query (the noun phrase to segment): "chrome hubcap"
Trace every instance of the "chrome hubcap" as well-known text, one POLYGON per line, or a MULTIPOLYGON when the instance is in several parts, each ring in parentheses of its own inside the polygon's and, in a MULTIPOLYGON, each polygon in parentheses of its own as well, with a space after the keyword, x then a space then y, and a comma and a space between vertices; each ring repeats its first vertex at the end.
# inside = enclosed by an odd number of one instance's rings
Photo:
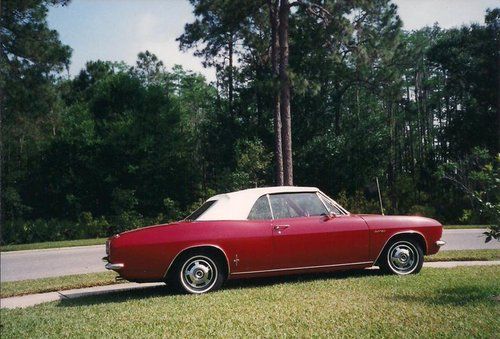
POLYGON ((182 271, 182 279, 185 286, 192 290, 200 292, 210 288, 213 284, 217 275, 217 271, 214 263, 208 258, 199 256, 192 258, 186 262, 183 266, 182 271))
POLYGON ((396 271, 400 273, 409 273, 414 270, 418 263, 418 253, 413 245, 409 243, 404 242, 400 242, 393 245, 390 249, 388 253, 388 260, 391 267, 396 271))

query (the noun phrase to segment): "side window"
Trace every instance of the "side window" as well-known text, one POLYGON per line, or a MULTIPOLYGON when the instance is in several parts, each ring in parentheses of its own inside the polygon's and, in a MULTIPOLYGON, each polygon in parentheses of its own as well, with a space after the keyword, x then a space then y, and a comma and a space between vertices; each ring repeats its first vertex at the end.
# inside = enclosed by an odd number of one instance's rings
POLYGON ((305 216, 319 216, 327 212, 324 205, 319 198, 316 193, 300 193, 298 194, 294 194, 293 197, 296 203, 302 210, 305 216))
POLYGON ((275 219, 286 218, 302 217, 319 216, 328 213, 324 205, 316 194, 317 193, 291 193, 270 195, 271 204, 274 216, 275 219))
POLYGON ((269 206, 269 202, 268 201, 267 196, 261 196, 255 203, 250 212, 248 216, 249 221, 250 220, 261 220, 272 219, 271 211, 269 206))
POLYGON ((291 218, 300 216, 299 211, 295 209, 291 206, 291 202, 289 199, 290 194, 277 194, 273 195, 270 195, 271 206, 273 211, 274 218, 276 219, 291 218))

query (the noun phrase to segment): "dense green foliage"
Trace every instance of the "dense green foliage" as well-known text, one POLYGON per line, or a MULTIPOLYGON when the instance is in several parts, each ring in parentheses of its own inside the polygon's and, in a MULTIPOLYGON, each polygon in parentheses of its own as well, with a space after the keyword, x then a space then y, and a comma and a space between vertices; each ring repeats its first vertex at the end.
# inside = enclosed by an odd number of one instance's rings
MULTIPOLYGON (((151 52, 140 53, 136 65, 91 60, 76 78, 66 78, 61 73, 70 61, 70 50, 46 24, 47 1, 26 1, 2 1, 1 107, 2 111, 2 243, 15 243, 97 237, 152 223, 178 219, 209 195, 231 190, 273 184, 273 102, 275 83, 269 55, 269 21, 266 6, 233 6, 231 20, 218 20, 228 5, 226 1, 193 2, 202 25, 189 24, 181 40, 182 48, 196 48, 200 41, 205 48, 197 51, 206 63, 217 67, 217 82, 210 84, 201 76, 177 66, 169 70, 151 52), (229 50, 237 63, 227 64, 229 50)), ((499 29, 499 9, 487 12, 485 24, 444 30, 436 26, 412 32, 402 31, 396 7, 384 0, 326 2, 332 17, 321 20, 311 14, 311 7, 298 6, 290 15, 290 61, 292 129, 295 184, 317 186, 354 212, 378 212, 375 178, 379 177, 386 213, 423 214, 447 223, 498 223, 499 189, 499 29)))

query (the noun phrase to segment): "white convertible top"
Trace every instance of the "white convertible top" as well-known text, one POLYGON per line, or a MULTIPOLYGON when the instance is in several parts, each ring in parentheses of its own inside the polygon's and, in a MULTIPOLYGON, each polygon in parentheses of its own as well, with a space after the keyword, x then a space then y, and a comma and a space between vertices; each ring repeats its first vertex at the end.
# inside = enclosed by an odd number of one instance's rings
POLYGON ((314 187, 281 186, 280 186, 271 187, 255 188, 217 195, 210 198, 206 201, 218 200, 216 202, 196 220, 202 221, 213 220, 246 220, 256 200, 263 195, 270 194, 293 192, 320 192, 318 188, 314 187))

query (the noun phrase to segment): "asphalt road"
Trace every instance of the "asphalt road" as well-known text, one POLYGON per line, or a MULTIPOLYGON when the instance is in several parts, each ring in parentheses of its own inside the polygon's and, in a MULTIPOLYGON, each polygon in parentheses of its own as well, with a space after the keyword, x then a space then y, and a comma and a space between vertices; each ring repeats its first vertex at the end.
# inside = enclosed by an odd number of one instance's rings
POLYGON ((70 247, 66 248, 22 251, 4 252, 0 253, 1 269, 0 281, 12 281, 50 277, 106 271, 102 259, 105 255, 105 245, 92 246, 70 247))
MULTIPOLYGON (((12 281, 77 274, 80 274, 105 271, 104 267, 104 263, 101 259, 105 254, 105 247, 102 245, 93 246, 40 250, 8 252, 0 253, 1 269, 0 281, 12 281)), ((472 230, 445 230, 442 239, 448 243, 441 250, 476 249, 500 249, 500 242, 494 240, 485 245, 482 233, 485 230, 476 229, 472 230)))

